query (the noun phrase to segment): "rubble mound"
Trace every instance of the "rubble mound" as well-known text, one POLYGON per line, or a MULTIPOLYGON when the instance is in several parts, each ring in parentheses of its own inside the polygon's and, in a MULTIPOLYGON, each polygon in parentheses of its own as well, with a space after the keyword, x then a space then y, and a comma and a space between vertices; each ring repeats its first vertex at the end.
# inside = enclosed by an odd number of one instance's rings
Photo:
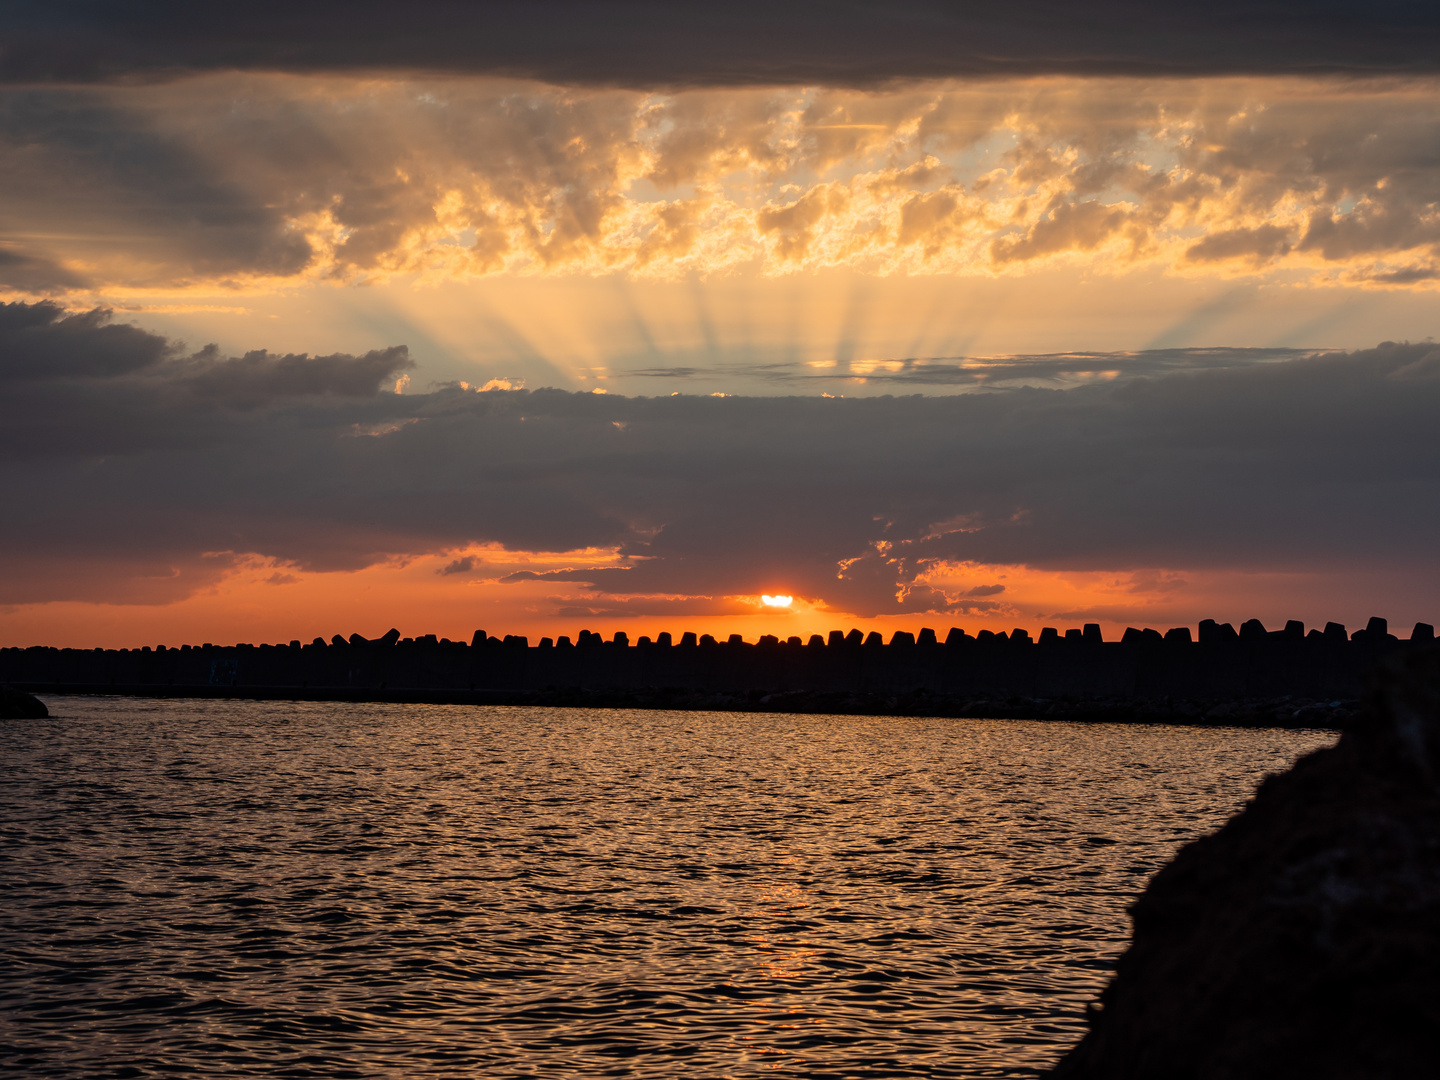
POLYGON ((1132 908, 1133 937, 1097 1007, 1091 1007, 1089 1032, 1049 1074, 1054 1080, 1238 1080, 1293 1076, 1316 1080, 1385 1080, 1430 1075, 1440 1054, 1440 650, 1429 649, 1393 657, 1373 677, 1363 714, 1335 746, 1309 754, 1287 772, 1266 779, 1244 810, 1215 833, 1187 845, 1153 880, 1132 908))
POLYGON ((24 719, 45 718, 50 715, 45 704, 31 694, 0 684, 0 719, 24 719))

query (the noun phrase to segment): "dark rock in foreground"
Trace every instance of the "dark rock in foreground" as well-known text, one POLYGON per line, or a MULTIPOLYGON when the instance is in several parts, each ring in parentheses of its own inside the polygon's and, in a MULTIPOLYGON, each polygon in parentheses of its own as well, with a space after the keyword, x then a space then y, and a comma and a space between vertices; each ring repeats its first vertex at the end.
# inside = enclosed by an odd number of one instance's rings
POLYGON ((12 688, 8 686, 0 685, 0 719, 24 719, 45 718, 50 715, 44 703, 32 695, 12 688))
POLYGON ((1216 833, 1188 845, 1153 880, 1132 909, 1134 938, 1090 1019, 1090 1033, 1049 1074, 1056 1080, 1242 1080, 1299 1076, 1312 1080, 1383 1080, 1433 1075, 1440 1057, 1440 650, 1396 656, 1377 675, 1363 717, 1332 747, 1307 756, 1286 773, 1266 779, 1247 808, 1216 833))

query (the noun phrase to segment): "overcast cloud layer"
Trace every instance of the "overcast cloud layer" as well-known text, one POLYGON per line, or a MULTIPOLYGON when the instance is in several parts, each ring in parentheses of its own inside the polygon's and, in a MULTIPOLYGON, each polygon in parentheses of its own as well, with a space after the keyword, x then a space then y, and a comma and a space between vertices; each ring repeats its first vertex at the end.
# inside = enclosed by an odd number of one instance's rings
POLYGON ((886 3, 838 3, 801 0, 780 4, 743 0, 706 6, 649 0, 530 0, 522 4, 492 0, 307 0, 303 3, 196 4, 187 0, 24 0, 8 5, 0 48, 0 78, 13 81, 149 78, 227 68, 301 72, 375 69, 516 75, 567 83, 587 82, 634 86, 787 83, 859 85, 894 79, 1028 74, 1287 73, 1434 71, 1440 62, 1440 18, 1433 4, 1407 0, 1311 0, 1305 4, 1223 0, 1201 5, 1133 0, 1020 0, 999 5, 988 0, 892 0, 886 3))
POLYGON ((932 83, 875 93, 818 89, 694 90, 676 94, 566 89, 488 79, 418 82, 226 75, 165 86, 3 90, 0 103, 0 285, 33 295, 113 295, 153 289, 279 289, 303 283, 462 280, 493 274, 625 275, 666 280, 739 272, 776 276, 834 268, 877 274, 1017 275, 1060 264, 1112 274, 1148 266, 1181 276, 1257 277, 1384 288, 1429 288, 1440 276, 1440 112, 1434 80, 1362 84, 1291 81, 932 83))
MULTIPOLYGON (((411 362, 403 346, 356 357, 190 352, 145 331, 41 304, 0 308, 0 379, 8 409, 0 437, 0 482, 7 494, 0 541, 4 603, 68 599, 158 602, 186 595, 250 552, 311 569, 355 569, 392 556, 456 551, 487 542, 525 551, 616 550, 615 567, 553 572, 555 579, 612 597, 746 595, 783 583, 797 594, 855 614, 966 609, 974 600, 933 590, 925 575, 953 560, 1068 568, 1350 569, 1376 564, 1429 570, 1440 535, 1440 348, 1426 343, 1195 372, 1175 371, 1068 390, 1016 389, 942 397, 633 398, 552 390, 392 392, 411 362)), ((456 575, 485 575, 483 560, 457 561, 456 575)))

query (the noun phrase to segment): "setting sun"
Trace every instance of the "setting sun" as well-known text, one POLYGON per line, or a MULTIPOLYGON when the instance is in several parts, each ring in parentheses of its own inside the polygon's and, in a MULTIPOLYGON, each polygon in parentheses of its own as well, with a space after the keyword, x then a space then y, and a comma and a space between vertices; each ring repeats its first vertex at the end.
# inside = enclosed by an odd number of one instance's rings
POLYGON ((793 597, 788 595, 761 595, 761 601, 764 606, 780 608, 789 607, 793 601, 793 597))

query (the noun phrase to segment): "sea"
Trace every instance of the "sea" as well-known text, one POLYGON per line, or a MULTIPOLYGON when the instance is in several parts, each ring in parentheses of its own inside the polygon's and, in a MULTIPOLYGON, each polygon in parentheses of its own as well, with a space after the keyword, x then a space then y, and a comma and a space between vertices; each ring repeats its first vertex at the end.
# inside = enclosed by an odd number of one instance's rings
POLYGON ((1267 775, 1337 738, 1334 731, 1175 727, 974 719, 50 696, 51 718, 0 723, 0 1056, 6 1077, 1035 1077, 1083 1035, 1085 1007, 1103 988, 1130 932, 1126 908, 1179 846, 1222 825, 1267 775))

